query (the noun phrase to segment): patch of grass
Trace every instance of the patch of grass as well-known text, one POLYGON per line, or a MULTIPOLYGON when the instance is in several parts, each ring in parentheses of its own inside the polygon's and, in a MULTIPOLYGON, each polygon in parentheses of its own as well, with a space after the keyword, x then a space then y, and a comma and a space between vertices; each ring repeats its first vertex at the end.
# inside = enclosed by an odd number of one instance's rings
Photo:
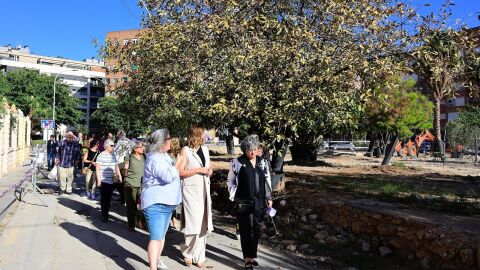
POLYGON ((327 179, 330 181, 324 182, 324 186, 318 185, 318 189, 334 192, 338 191, 357 194, 375 198, 392 203, 402 203, 411 205, 416 208, 467 215, 480 214, 480 202, 473 200, 471 196, 467 196, 464 194, 457 194, 453 192, 442 190, 429 186, 416 186, 412 183, 407 183, 398 181, 370 179, 368 178, 353 178, 334 177, 327 179))
POLYGON ((405 163, 404 163, 401 161, 396 161, 392 163, 392 166, 398 168, 405 169, 406 167, 405 163))
POLYGON ((395 196, 395 195, 400 193, 401 192, 405 192, 406 189, 405 186, 396 184, 389 183, 385 183, 385 184, 379 187, 379 191, 382 195, 389 196, 395 196))
POLYGON ((47 143, 43 140, 41 139, 39 140, 32 140, 31 142, 31 146, 42 145, 47 143))

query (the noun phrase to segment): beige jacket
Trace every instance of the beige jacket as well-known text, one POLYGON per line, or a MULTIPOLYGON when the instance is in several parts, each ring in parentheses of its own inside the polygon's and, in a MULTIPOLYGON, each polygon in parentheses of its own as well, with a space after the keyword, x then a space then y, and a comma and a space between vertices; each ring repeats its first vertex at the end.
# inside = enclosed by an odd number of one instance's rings
MULTIPOLYGON (((197 174, 183 179, 182 180, 183 210, 184 222, 182 222, 182 227, 186 235, 195 234, 201 234, 208 233, 213 231, 212 212, 210 192, 210 178, 207 176, 197 174), (204 211, 206 211, 207 225, 207 232, 202 231, 202 224, 204 221, 204 211), (205 192, 206 204, 203 200, 205 192)), ((195 151, 187 146, 184 147, 186 154, 186 165, 185 169, 192 169, 202 167, 201 159, 195 151)), ((209 151, 207 147, 201 145, 201 148, 205 157, 205 167, 210 167, 210 162, 209 151)))

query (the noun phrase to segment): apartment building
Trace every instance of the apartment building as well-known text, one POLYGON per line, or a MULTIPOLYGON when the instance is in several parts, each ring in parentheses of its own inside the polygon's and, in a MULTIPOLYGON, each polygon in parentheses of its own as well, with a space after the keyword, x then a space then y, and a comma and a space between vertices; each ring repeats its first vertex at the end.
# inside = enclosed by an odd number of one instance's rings
MULTIPOLYGON (((115 89, 119 87, 124 83, 128 82, 129 78, 124 72, 125 67, 119 67, 115 59, 108 58, 105 60, 106 64, 106 86, 107 94, 113 94, 115 89)), ((121 46, 125 46, 129 44, 136 44, 142 31, 146 31, 141 29, 137 29, 133 30, 124 30, 108 32, 106 35, 106 41, 116 41, 121 46)))
POLYGON ((98 99, 105 96, 105 87, 104 83, 105 77, 105 66, 103 62, 95 59, 86 59, 82 61, 77 61, 59 57, 42 56, 31 53, 27 46, 21 47, 14 47, 7 45, 5 46, 0 46, 0 72, 8 72, 20 69, 27 69, 36 70, 41 73, 47 74, 57 77, 69 86, 72 95, 80 99, 80 103, 77 107, 84 115, 81 120, 83 125, 85 125, 90 132, 96 132, 100 129, 99 124, 91 120, 91 116, 98 107, 98 99))

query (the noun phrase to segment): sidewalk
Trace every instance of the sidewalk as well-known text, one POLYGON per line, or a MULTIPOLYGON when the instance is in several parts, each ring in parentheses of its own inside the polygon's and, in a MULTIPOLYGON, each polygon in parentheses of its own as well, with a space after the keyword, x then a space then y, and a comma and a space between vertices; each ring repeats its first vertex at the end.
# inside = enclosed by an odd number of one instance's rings
MULTIPOLYGON (((15 185, 18 181, 22 179, 31 167, 30 165, 20 165, 8 172, 9 173, 0 178, 0 196, 8 189, 13 185, 15 185)), ((0 227, 2 224, 2 222, 8 213, 12 211, 18 201, 16 201, 15 192, 14 188, 4 194, 3 197, 0 197, 0 227)))
MULTIPOLYGON (((59 196, 54 194, 40 195, 48 203, 48 207, 40 206, 38 198, 34 198, 22 211, 19 207, 2 230, 0 237, 0 270, 40 269, 148 269, 147 251, 148 235, 145 231, 128 232, 124 215, 124 206, 112 203, 111 219, 107 224, 101 221, 99 201, 91 201, 79 196, 82 188, 76 188, 73 195, 63 195, 59 196)), ((239 241, 233 239, 232 228, 221 227, 215 230, 208 238, 207 252, 207 269, 243 269, 242 255, 239 241)), ((170 230, 166 236, 166 243, 162 258, 169 269, 198 269, 195 267, 188 267, 183 265, 179 245, 183 239, 183 234, 175 230, 170 230)), ((308 269, 294 264, 292 259, 278 251, 271 250, 260 246, 258 262, 262 267, 256 269, 308 269)), ((77 181, 78 187, 82 184, 77 181)))

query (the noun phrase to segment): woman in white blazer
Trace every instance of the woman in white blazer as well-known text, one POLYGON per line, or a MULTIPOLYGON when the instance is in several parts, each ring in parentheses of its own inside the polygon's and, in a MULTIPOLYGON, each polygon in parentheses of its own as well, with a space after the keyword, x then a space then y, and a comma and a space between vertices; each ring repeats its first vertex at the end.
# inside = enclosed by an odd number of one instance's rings
POLYGON ((192 126, 189 130, 187 145, 181 149, 179 157, 181 163, 179 171, 182 182, 183 206, 183 218, 182 226, 185 238, 185 243, 181 246, 181 250, 184 257, 185 264, 188 266, 194 264, 199 267, 204 267, 205 263, 206 243, 207 234, 213 231, 210 190, 210 177, 214 171, 210 167, 209 149, 204 146, 204 128, 200 126, 192 126))

